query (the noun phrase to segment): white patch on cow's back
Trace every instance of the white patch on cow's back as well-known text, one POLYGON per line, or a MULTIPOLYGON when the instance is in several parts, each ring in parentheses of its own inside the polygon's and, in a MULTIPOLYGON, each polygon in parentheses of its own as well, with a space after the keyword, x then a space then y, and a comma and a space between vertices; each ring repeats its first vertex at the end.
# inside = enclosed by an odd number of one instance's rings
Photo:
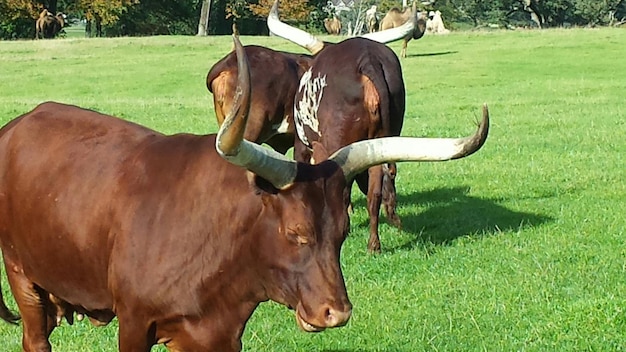
POLYGON ((319 105, 322 98, 324 87, 326 87, 326 75, 322 76, 318 73, 316 78, 312 78, 312 67, 302 75, 299 85, 299 90, 302 94, 302 99, 294 103, 294 120, 296 129, 298 136, 303 143, 309 147, 311 147, 310 143, 304 131, 304 126, 308 127, 320 137, 319 126, 319 122, 317 116, 319 105))

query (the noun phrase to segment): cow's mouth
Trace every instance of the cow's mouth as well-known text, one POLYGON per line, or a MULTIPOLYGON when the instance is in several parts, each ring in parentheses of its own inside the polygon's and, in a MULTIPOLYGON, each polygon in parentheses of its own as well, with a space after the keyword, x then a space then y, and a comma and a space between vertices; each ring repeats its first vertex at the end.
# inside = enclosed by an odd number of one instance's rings
POLYGON ((311 333, 324 331, 326 329, 323 327, 319 327, 311 324, 306 321, 305 320, 300 313, 300 309, 296 309, 295 316, 296 314, 296 318, 298 325, 303 331, 311 333))

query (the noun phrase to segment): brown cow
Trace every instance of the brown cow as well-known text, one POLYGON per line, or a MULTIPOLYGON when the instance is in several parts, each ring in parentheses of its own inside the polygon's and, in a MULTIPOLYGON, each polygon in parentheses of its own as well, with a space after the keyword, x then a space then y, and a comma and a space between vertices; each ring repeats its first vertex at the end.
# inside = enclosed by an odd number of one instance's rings
POLYGON ((41 39, 45 38, 47 39, 54 38, 65 26, 65 15, 60 12, 55 16, 51 13, 44 9, 40 14, 38 19, 36 21, 36 32, 35 39, 41 39))
POLYGON ((327 32, 332 35, 339 35, 341 31, 342 25, 339 19, 335 16, 334 15, 332 19, 328 18, 324 19, 324 26, 327 32))
POLYGON ((390 9, 380 22, 379 29, 381 31, 399 27, 406 23, 411 19, 415 19, 416 25, 413 32, 403 38, 403 44, 401 52, 401 57, 406 58, 406 50, 408 42, 412 39, 420 39, 424 34, 426 30, 426 23, 427 19, 424 13, 416 11, 416 4, 414 1, 412 8, 406 8, 402 11, 397 8, 390 9))
MULTIPOLYGON (((400 135, 405 109, 405 92, 400 64, 396 55, 386 46, 379 43, 403 37, 414 30, 415 21, 409 21, 401 27, 348 39, 335 44, 322 42, 310 34, 281 22, 278 16, 278 3, 276 0, 268 18, 268 25, 273 33, 301 45, 313 54, 310 67, 300 80, 299 89, 295 99, 294 118, 297 134, 294 155, 298 161, 317 162, 325 160, 329 154, 344 146, 359 140, 400 135), (362 38, 376 38, 378 42, 362 38)), ((395 183, 395 164, 384 169, 381 165, 373 166, 368 172, 358 176, 356 180, 362 192, 367 194, 367 204, 370 221, 370 235, 367 248, 371 252, 380 252, 380 243, 378 229, 381 201, 385 201, 384 208, 391 223, 399 228, 401 222, 395 211, 396 198, 395 183)))
MULTIPOLYGON (((340 248, 348 230, 348 184, 353 176, 374 164, 406 160, 443 160, 464 157, 481 148, 488 134, 488 116, 472 137, 452 139, 389 138, 351 144, 316 166, 297 162, 243 139, 250 98, 250 84, 243 47, 236 41, 240 83, 235 104, 217 135, 202 136, 186 134, 167 136, 130 122, 78 107, 48 102, 6 124, 0 131, 0 244, 11 289, 23 318, 23 351, 51 351, 48 337, 56 325, 56 309, 50 309, 50 297, 101 321, 118 316, 120 352, 148 352, 153 344, 164 344, 172 351, 240 351, 244 326, 259 303, 270 299, 294 309, 297 323, 303 330, 311 332, 345 325, 352 313, 339 263, 340 248)), ((0 317, 13 323, 18 319, 0 299, 0 317)))
MULTIPOLYGON (((293 100, 298 87, 299 79, 307 68, 311 57, 307 55, 275 51, 264 47, 251 45, 244 47, 248 58, 253 92, 248 122, 245 133, 244 138, 259 144, 266 143, 283 154, 294 145, 293 100)), ((209 91, 213 94, 215 111, 218 123, 222 124, 235 96, 237 71, 237 59, 235 53, 232 52, 212 66, 207 75, 206 83, 209 91)))
MULTIPOLYGON (((252 89, 255 93, 252 97, 250 115, 244 138, 259 144, 266 143, 283 154, 294 145, 293 102, 300 78, 309 67, 311 56, 277 51, 259 46, 251 45, 245 47, 250 67, 250 72, 252 79, 252 89)), ((226 115, 227 109, 231 106, 236 87, 237 66, 235 53, 233 51, 212 66, 207 75, 206 83, 208 89, 213 95, 215 111, 218 122, 221 126, 226 115)), ((404 33, 395 34, 395 38, 381 33, 380 37, 374 40, 385 42, 401 39, 404 33)), ((233 34, 237 29, 233 23, 233 34)))

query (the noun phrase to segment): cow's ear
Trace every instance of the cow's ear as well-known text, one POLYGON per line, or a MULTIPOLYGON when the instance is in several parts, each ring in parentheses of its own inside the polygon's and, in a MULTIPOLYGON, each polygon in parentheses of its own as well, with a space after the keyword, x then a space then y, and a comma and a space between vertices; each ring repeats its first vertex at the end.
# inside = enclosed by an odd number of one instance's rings
POLYGON ((249 185, 254 189, 256 194, 264 194, 262 193, 271 194, 276 194, 281 191, 275 187, 272 183, 261 177, 249 171, 248 170, 247 175, 249 185))

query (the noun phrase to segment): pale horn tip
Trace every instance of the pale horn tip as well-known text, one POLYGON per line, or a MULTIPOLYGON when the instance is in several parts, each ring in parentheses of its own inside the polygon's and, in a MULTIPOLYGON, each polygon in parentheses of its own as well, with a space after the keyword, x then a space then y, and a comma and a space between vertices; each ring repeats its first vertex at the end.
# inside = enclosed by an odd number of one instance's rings
POLYGON ((467 137, 462 139, 462 143, 463 147, 460 153, 459 153, 451 159, 457 159, 465 157, 470 155, 482 148, 486 141, 489 132, 490 118, 487 104, 485 102, 482 107, 482 119, 479 124, 476 133, 472 136, 467 137))

